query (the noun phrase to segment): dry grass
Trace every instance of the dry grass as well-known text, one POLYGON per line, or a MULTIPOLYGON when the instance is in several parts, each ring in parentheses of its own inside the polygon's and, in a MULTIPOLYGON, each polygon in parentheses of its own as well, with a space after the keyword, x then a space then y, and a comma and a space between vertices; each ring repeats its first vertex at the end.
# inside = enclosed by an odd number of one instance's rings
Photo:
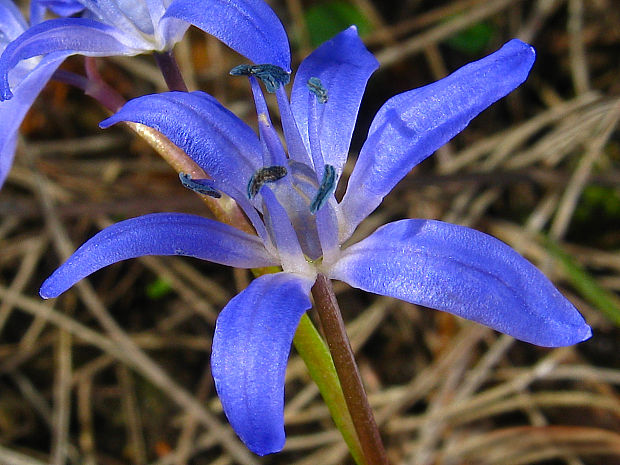
MULTIPOLYGON (((591 200, 588 193, 602 188, 603 200, 620 196, 620 152, 617 128, 620 115, 619 11, 612 0, 460 0, 451 2, 351 0, 375 26, 367 41, 383 65, 370 82, 360 121, 366 127, 378 105, 389 96, 439 78, 473 58, 446 45, 446 39, 483 20, 495 29, 486 53, 513 36, 532 42, 538 50, 538 62, 527 84, 475 120, 469 128, 403 181, 377 212, 360 227, 359 238, 390 219, 409 217, 438 218, 482 229, 504 240, 542 268, 577 305, 594 328, 594 339, 576 347, 551 350, 534 347, 441 313, 336 286, 350 334, 392 463, 417 465, 620 464, 620 331, 574 288, 541 239, 542 231, 558 241, 604 290, 617 294, 620 290, 620 215, 591 200)), ((276 464, 350 464, 349 456, 299 358, 293 352, 287 374, 287 444, 283 453, 260 459, 249 453, 232 432, 220 409, 208 366, 211 336, 216 315, 231 296, 248 283, 249 275, 193 259, 149 257, 110 267, 55 301, 41 301, 36 292, 43 279, 86 238, 117 219, 155 211, 181 211, 206 214, 199 201, 181 187, 175 174, 140 141, 119 129, 100 132, 95 124, 106 115, 91 101, 60 84, 50 84, 26 122, 16 164, 0 198, 0 456, 1 465, 72 464, 276 464), (147 291, 163 281, 170 289, 158 297, 147 291)), ((193 31, 178 51, 190 87, 207 90, 250 121, 253 115, 244 81, 226 76, 239 59, 218 43, 193 31)), ((149 59, 114 59, 102 63, 104 75, 128 97, 164 89, 149 59)), ((289 0, 273 3, 297 39, 298 61, 311 47, 303 16, 310 3, 289 0)), ((67 62, 67 68, 80 71, 80 57, 67 62)))

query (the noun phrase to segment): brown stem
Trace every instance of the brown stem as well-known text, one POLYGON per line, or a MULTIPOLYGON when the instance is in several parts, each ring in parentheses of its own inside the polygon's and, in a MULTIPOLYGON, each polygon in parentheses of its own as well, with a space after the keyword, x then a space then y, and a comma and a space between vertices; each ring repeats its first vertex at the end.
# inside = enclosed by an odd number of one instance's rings
MULTIPOLYGON (((137 123, 129 122, 125 122, 125 124, 148 143, 151 147, 155 149, 170 166, 178 172, 182 172, 188 174, 193 178, 200 179, 208 178, 207 174, 181 149, 174 144, 165 136, 158 131, 150 127, 137 123)), ((225 195, 218 199, 205 195, 197 194, 208 207, 219 221, 226 223, 249 234, 256 234, 253 228, 235 201, 231 198, 225 195)))
POLYGON ((385 465, 389 464, 374 417, 367 398, 339 308, 330 280, 320 273, 312 289, 312 293, 327 343, 333 358, 334 364, 340 381, 347 405, 368 464, 373 465, 385 465))
POLYGON ((105 83, 97 71, 94 58, 90 57, 86 57, 85 61, 86 67, 87 77, 71 72, 64 70, 56 70, 52 77, 56 81, 71 85, 80 89, 87 95, 98 101, 101 105, 112 113, 116 112, 124 105, 125 101, 123 97, 115 90, 105 83))
POLYGON ((172 51, 167 51, 163 52, 154 52, 154 57, 160 69, 170 91, 178 91, 187 92, 188 90, 173 53, 172 51))
POLYGON ((99 73, 96 60, 94 57, 85 57, 85 68, 88 79, 87 86, 84 90, 85 94, 94 98, 106 108, 113 113, 116 113, 125 103, 125 99, 114 89, 105 82, 99 73))
MULTIPOLYGON (((158 131, 142 124, 126 121, 125 124, 157 151, 168 164, 178 172, 189 174, 192 178, 201 179, 208 177, 206 173, 181 149, 174 144, 166 137, 158 131)), ((87 78, 70 73, 58 74, 63 81, 83 89, 87 95, 91 96, 113 113, 119 110, 125 102, 121 95, 104 81, 99 73, 95 57, 85 57, 85 66, 87 78)), ((198 194, 219 221, 226 223, 250 234, 256 233, 239 207, 233 199, 227 196, 217 199, 204 195, 198 194)), ((174 58, 170 55, 171 59, 175 66, 174 58)))

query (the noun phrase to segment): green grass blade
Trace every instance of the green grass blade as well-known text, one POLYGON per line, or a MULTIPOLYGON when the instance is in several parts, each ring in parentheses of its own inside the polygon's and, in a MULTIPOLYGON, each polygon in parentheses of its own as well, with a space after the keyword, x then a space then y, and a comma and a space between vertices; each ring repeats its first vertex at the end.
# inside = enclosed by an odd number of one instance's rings
POLYGON ((549 238, 546 239, 546 248, 551 254, 561 265, 572 285, 582 297, 596 308, 609 320, 620 327, 620 302, 617 296, 600 286, 592 275, 585 270, 574 258, 560 247, 556 242, 549 238))

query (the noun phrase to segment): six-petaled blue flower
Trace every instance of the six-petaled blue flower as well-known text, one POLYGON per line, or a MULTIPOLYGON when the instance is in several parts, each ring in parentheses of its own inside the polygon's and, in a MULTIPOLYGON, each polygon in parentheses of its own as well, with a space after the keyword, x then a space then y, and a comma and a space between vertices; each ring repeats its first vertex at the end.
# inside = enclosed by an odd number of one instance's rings
MULTIPOLYGON (((259 135, 207 93, 172 92, 142 97, 129 102, 116 114, 102 123, 103 128, 125 120, 141 123, 159 130, 181 148, 212 177, 208 180, 192 180, 182 176, 185 186, 214 195, 226 194, 236 200, 258 233, 254 236, 208 218, 176 213, 151 214, 117 223, 87 241, 41 286, 42 297, 56 297, 79 280, 108 264, 143 255, 186 255, 245 269, 278 265, 284 271, 259 277, 227 304, 218 317, 212 348, 212 372, 224 410, 236 432, 252 451, 261 455, 281 450, 285 440, 283 421, 284 375, 292 339, 302 314, 311 307, 309 294, 318 272, 363 290, 450 312, 535 344, 552 347, 574 344, 590 337, 590 329, 578 312, 534 266, 501 241, 471 229, 434 220, 409 219, 386 224, 362 241, 347 247, 343 246, 355 229, 381 202, 391 189, 415 166, 466 127, 474 116, 524 82, 535 59, 533 47, 514 39, 490 56, 468 65, 436 83, 395 96, 386 102, 376 115, 340 203, 333 192, 342 173, 362 95, 368 79, 378 65, 352 26, 321 46, 302 62, 293 83, 290 101, 282 85, 288 81, 289 53, 285 36, 267 46, 262 41, 226 42, 258 64, 236 67, 231 74, 248 75, 258 113, 259 135), (270 117, 259 79, 277 96, 286 146, 282 145, 270 117)), ((281 25, 274 15, 264 15, 262 30, 281 31, 281 25)), ((234 36, 237 19, 233 16, 229 24, 220 22, 221 36, 234 36)), ((199 18, 184 17, 189 22, 207 21, 204 14, 199 18)))
MULTIPOLYGON (((12 95, 9 74, 22 60, 42 55, 54 54, 64 57, 75 54, 94 56, 138 55, 142 53, 170 51, 189 26, 193 24, 218 38, 236 50, 253 60, 261 58, 281 67, 287 67, 290 60, 290 51, 281 45, 287 41, 284 29, 273 12, 263 0, 154 0, 34 0, 31 9, 31 16, 37 19, 33 26, 17 37, 10 37, 11 41, 0 58, 0 100, 10 99, 12 95), (40 22, 47 8, 64 16, 78 12, 80 17, 63 17, 40 22)), ((1 9, 16 10, 9 0, 3 0, 1 9)), ((12 23, 16 21, 9 17, 10 34, 14 36, 12 23)))
POLYGON ((133 1, 113 0, 32 0, 30 12, 32 27, 28 26, 11 0, 0 0, 0 71, 0 188, 12 164, 19 125, 38 94, 63 60, 69 55, 102 56, 135 55, 143 53, 169 51, 182 36, 191 22, 252 59, 265 58, 280 66, 290 60, 289 48, 278 45, 286 42, 285 31, 273 12, 262 0, 174 0, 137 0, 133 1), (24 60, 42 55, 43 59, 36 68, 24 60), (47 9, 63 17, 43 21, 47 9), (78 13, 80 17, 65 17, 78 13))

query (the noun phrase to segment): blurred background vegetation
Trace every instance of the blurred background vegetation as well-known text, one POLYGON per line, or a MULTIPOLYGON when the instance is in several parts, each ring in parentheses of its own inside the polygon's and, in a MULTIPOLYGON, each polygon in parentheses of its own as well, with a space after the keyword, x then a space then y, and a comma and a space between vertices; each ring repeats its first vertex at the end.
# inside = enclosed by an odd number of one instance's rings
MULTIPOLYGON (((575 465, 620 464, 620 317, 618 292, 620 288, 620 11, 613 0, 348 0, 328 1, 279 0, 271 2, 290 34, 296 64, 318 44, 354 22, 382 66, 370 79, 354 138, 349 171, 376 109, 391 95, 430 83, 493 51, 514 36, 534 44, 538 58, 528 82, 474 120, 469 128, 409 174, 354 236, 361 239, 385 221, 410 217, 441 219, 485 231, 510 244, 540 267, 578 307, 594 329, 594 338, 575 347, 552 350, 535 347, 443 313, 360 292, 337 282, 336 288, 361 369, 392 463, 418 465, 575 465)), ((353 463, 301 361, 292 351, 286 386, 287 445, 283 453, 263 458, 252 457, 232 433, 220 408, 209 370, 210 343, 217 312, 251 279, 249 273, 187 258, 146 257, 109 267, 55 301, 40 301, 37 288, 66 255, 94 233, 114 221, 151 212, 178 211, 209 215, 202 203, 179 183, 177 175, 141 140, 121 128, 97 129, 107 112, 77 90, 52 81, 40 97, 25 122, 14 169, 0 195, 0 459, 1 465, 242 464, 348 464, 353 463)), ((190 88, 209 92, 254 126, 255 116, 246 80, 229 78, 228 71, 245 60, 193 28, 175 50, 190 88)), ((166 89, 151 57, 98 59, 102 76, 127 98, 166 89)), ((83 57, 67 59, 62 68, 82 74, 83 57)))

